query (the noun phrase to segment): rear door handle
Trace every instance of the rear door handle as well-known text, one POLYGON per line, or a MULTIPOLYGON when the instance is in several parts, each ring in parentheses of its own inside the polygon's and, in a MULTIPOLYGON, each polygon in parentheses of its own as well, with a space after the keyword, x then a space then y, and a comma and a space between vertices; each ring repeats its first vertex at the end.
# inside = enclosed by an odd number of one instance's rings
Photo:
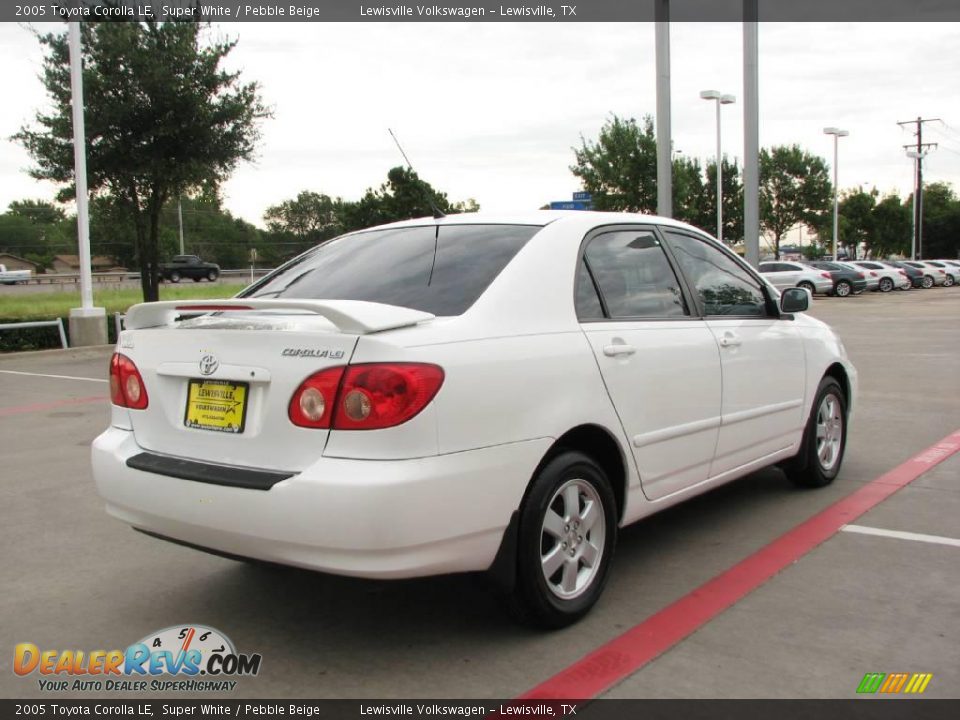
POLYGON ((719 338, 719 344, 723 347, 737 347, 741 345, 742 341, 740 337, 734 333, 727 331, 719 338))
POLYGON ((630 345, 618 343, 618 344, 607 345, 603 347, 603 353, 609 357, 613 357, 623 355, 631 355, 636 352, 636 348, 630 345))

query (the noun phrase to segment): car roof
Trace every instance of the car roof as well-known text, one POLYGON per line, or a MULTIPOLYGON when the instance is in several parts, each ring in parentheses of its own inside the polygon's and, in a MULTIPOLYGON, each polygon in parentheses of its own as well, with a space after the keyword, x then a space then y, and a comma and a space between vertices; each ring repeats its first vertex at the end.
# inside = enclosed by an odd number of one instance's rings
POLYGON ((705 235, 702 230, 686 223, 669 218, 647 214, 620 212, 561 210, 538 210, 523 212, 505 213, 483 212, 452 214, 440 218, 426 217, 416 218, 368 228, 360 231, 391 228, 414 227, 428 225, 440 225, 508 224, 542 226, 558 224, 589 228, 594 226, 627 223, 643 223, 663 225, 692 230, 705 235))

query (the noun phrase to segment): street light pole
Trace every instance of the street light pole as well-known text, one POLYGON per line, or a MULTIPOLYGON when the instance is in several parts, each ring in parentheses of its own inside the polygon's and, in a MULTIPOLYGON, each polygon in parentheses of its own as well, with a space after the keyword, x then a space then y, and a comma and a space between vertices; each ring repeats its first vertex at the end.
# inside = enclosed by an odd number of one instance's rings
POLYGON ((823 130, 824 134, 832 135, 834 144, 834 176, 833 183, 834 187, 833 210, 833 237, 832 248, 834 261, 838 260, 838 153, 838 141, 840 137, 848 136, 850 132, 834 127, 828 127, 823 130))
POLYGON ((722 242, 723 234, 722 191, 722 161, 721 138, 721 104, 734 104, 735 96, 727 94, 722 94, 718 91, 712 90, 705 90, 700 93, 701 99, 714 100, 716 104, 716 185, 717 219, 717 239, 722 242))

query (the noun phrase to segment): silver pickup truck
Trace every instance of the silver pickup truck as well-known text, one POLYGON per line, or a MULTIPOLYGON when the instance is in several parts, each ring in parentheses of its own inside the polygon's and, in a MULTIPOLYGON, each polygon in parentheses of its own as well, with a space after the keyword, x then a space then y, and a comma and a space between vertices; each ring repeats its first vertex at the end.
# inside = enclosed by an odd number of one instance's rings
POLYGON ((19 283, 27 283, 31 278, 31 270, 8 270, 4 264, 0 264, 0 283, 8 285, 13 285, 19 283))

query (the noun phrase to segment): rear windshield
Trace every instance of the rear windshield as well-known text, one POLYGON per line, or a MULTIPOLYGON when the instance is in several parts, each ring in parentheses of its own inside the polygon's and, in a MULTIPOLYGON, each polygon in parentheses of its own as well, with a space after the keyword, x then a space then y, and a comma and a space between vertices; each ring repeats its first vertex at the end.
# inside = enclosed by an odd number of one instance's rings
POLYGON ((441 316, 459 315, 467 310, 540 227, 520 225, 431 225, 369 231, 334 239, 301 256, 243 292, 240 297, 358 300, 382 303, 415 309, 441 316))

